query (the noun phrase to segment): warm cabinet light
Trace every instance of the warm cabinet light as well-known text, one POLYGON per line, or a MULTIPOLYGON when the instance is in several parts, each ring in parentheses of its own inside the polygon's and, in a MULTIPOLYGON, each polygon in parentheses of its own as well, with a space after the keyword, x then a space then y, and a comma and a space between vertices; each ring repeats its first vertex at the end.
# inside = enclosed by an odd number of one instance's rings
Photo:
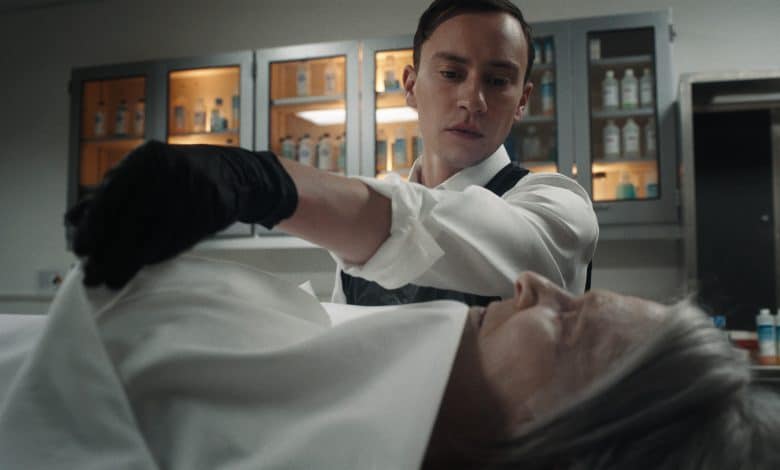
MULTIPOLYGON (((317 126, 325 126, 345 123, 346 113, 345 109, 326 109, 322 110, 313 110, 297 112, 296 116, 308 121, 317 126)), ((418 117, 417 111, 410 107, 405 106, 403 107, 397 107, 381 108, 376 110, 376 120, 377 124, 404 122, 412 122, 417 121, 418 117)))

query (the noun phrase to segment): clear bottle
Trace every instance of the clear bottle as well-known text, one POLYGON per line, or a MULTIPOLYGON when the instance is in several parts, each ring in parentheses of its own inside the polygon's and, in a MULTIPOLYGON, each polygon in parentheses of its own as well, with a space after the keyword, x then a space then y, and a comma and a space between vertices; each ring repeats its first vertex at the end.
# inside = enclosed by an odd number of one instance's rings
POLYGON ((535 126, 528 126, 528 127, 522 141, 522 161, 534 161, 540 159, 541 153, 541 141, 535 126))
POLYGON ((291 135, 287 135, 287 136, 283 138, 281 146, 282 156, 288 159, 295 160, 296 156, 296 145, 291 135))
POLYGON ((174 106, 174 130, 177 132, 182 132, 186 131, 186 102, 183 96, 179 96, 176 100, 174 106))
POLYGON ((605 77, 602 83, 602 105, 604 109, 615 109, 619 107, 619 87, 617 79, 615 78, 613 70, 606 70, 605 77))
POLYGON ((136 103, 134 114, 134 124, 133 129, 136 136, 144 136, 145 120, 145 101, 143 98, 139 98, 136 103))
POLYGON ((127 135, 128 113, 126 102, 123 98, 119 104, 116 112, 115 127, 114 134, 121 136, 127 135))
POLYGON ((639 83, 640 93, 640 105, 643 107, 649 107, 653 106, 654 100, 654 79, 650 69, 649 68, 645 68, 639 83))
POLYGON ((336 146, 338 150, 337 167, 337 171, 342 172, 346 172, 346 156, 347 152, 346 133, 342 133, 337 139, 336 146))
POLYGON ((761 365, 774 365, 777 361, 777 351, 776 328, 775 321, 768 308, 761 308, 756 318, 758 342, 758 360, 761 365))
POLYGON ((541 90, 542 112, 545 116, 551 116, 555 114, 554 80, 552 71, 548 70, 543 73, 541 80, 541 90))
POLYGON ((320 170, 329 171, 333 170, 333 163, 332 159, 333 153, 333 145, 329 133, 324 133, 320 138, 317 145, 317 165, 320 170))
POLYGON ((308 96, 310 93, 310 70, 309 63, 304 61, 305 62, 299 62, 296 69, 296 92, 298 96, 308 96))
POLYGON ((225 130, 223 127, 223 123, 222 98, 218 96, 215 100, 214 106, 211 111, 210 126, 211 132, 220 132, 225 130))
POLYGON ((616 192, 616 199, 632 199, 636 198, 636 190, 629 173, 624 171, 620 176, 620 180, 616 192))
POLYGON ((625 123, 621 131, 622 137, 623 156, 626 158, 638 158, 640 153, 640 132, 638 124, 631 118, 628 118, 625 123))
POLYGON ((632 109, 638 107, 638 82, 635 76, 632 68, 627 68, 621 82, 621 97, 622 107, 625 109, 632 109))
POLYGON ((325 68, 324 75, 324 95, 336 95, 338 91, 337 88, 337 78, 338 70, 335 64, 330 60, 325 68))
POLYGON ((312 165, 313 161, 313 148, 311 140, 309 134, 305 133, 299 141, 298 144, 298 162, 303 165, 312 165))
POLYGON ((105 106, 103 100, 99 101, 97 110, 94 116, 94 136, 99 137, 105 136, 106 132, 105 110, 105 106))
POLYGON ((554 50, 553 41, 550 37, 549 39, 545 40, 544 47, 544 64, 554 64, 554 50))
POLYGON ((393 161, 393 165, 395 170, 408 167, 407 150, 406 145, 407 144, 405 127, 400 126, 395 129, 393 147, 392 145, 393 161))
POLYGON ((644 127, 645 153, 645 158, 652 159, 656 158, 656 130, 654 118, 650 117, 644 127))
POLYGON ((615 160, 620 158, 621 151, 620 146, 620 131, 613 120, 608 120, 603 130, 604 159, 611 160, 615 160))
POLYGON ((232 114, 231 129, 234 130, 238 130, 240 126, 240 95, 237 89, 233 93, 231 99, 232 114))
POLYGON ((387 153, 388 149, 386 132, 383 128, 379 128, 377 132, 376 140, 375 145, 375 153, 376 167, 377 173, 382 173, 387 171, 387 153))
POLYGON ((192 128, 193 132, 206 132, 206 109, 203 98, 199 96, 196 100, 195 106, 193 108, 193 119, 192 128))
POLYGON ((388 92, 400 90, 400 83, 396 76, 395 66, 396 68, 395 60, 394 56, 391 54, 386 57, 384 68, 384 79, 385 91, 388 92))

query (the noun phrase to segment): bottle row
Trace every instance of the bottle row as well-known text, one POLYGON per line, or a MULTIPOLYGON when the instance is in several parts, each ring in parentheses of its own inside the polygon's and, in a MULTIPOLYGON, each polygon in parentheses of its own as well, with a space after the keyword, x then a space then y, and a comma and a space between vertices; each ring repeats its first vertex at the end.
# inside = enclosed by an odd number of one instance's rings
POLYGON ((760 364, 765 365, 777 365, 780 361, 780 346, 777 341, 780 339, 780 309, 778 309, 777 315, 772 315, 769 308, 761 308, 756 318, 757 332, 757 359, 760 364))
POLYGON ((333 140, 329 133, 325 133, 319 137, 315 144, 308 133, 304 133, 303 136, 296 140, 290 135, 280 139, 279 143, 280 151, 280 155, 285 158, 295 160, 302 164, 312 166, 327 171, 344 171, 346 167, 346 132, 339 135, 333 140))
MULTIPOLYGON (((312 70, 309 61, 303 61, 298 63, 295 76, 296 86, 296 96, 303 97, 311 95, 312 70)), ((330 96, 339 94, 338 83, 339 66, 329 61, 324 68, 322 77, 324 85, 323 91, 325 95, 330 96)))
POLYGON ((190 111, 186 97, 180 96, 174 101, 172 121, 172 131, 176 133, 184 133, 223 132, 229 130, 238 130, 240 125, 240 98, 237 90, 231 97, 231 115, 227 114, 221 97, 216 97, 210 109, 206 108, 204 97, 197 97, 190 111))
POLYGON ((384 128, 379 127, 375 143, 377 172, 395 171, 410 168, 415 158, 423 153, 423 140, 417 128, 411 138, 411 152, 408 146, 407 131, 404 126, 399 126, 394 129, 392 134, 393 140, 389 143, 387 133, 384 128))
POLYGON ((654 79, 650 68, 645 68, 642 77, 638 81, 632 68, 626 68, 623 76, 619 81, 615 76, 614 70, 606 70, 604 79, 602 81, 602 105, 603 109, 633 109, 639 107, 651 107, 654 103, 654 79))
POLYGON ((101 99, 95 112, 93 121, 95 137, 103 137, 107 135, 112 135, 121 137, 130 135, 137 136, 143 136, 145 125, 145 103, 143 98, 136 101, 132 115, 132 127, 130 127, 130 112, 128 108, 126 100, 122 99, 117 106, 112 120, 111 121, 105 104, 101 99), (110 133, 108 127, 109 121, 114 123, 110 133))
MULTIPOLYGON (((555 83, 553 74, 549 69, 543 72, 540 81, 540 89, 541 115, 546 116, 555 116, 555 83)), ((525 109, 525 114, 528 115, 537 114, 536 110, 531 108, 532 99, 530 99, 526 102, 525 109)))
POLYGON ((656 126, 653 118, 648 118, 642 129, 633 118, 627 118, 621 129, 616 125, 614 120, 607 120, 602 132, 603 141, 603 159, 610 160, 643 158, 655 158, 656 152, 656 126))
POLYGON ((552 38, 544 38, 540 39, 533 40, 534 56, 534 64, 553 64, 555 60, 554 55, 554 46, 552 38))

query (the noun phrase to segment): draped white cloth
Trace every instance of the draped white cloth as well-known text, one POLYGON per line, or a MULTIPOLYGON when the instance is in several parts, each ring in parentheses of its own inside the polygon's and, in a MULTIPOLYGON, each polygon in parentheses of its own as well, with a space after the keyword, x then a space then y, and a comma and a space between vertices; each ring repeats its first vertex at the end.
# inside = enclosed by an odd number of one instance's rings
POLYGON ((232 263, 185 257, 144 269, 120 292, 83 288, 80 268, 70 273, 54 299, 42 331, 0 396, 0 468, 154 469, 277 468, 400 469, 419 468, 466 319, 466 306, 448 301, 369 310, 332 327, 323 307, 307 293, 268 274, 232 263))

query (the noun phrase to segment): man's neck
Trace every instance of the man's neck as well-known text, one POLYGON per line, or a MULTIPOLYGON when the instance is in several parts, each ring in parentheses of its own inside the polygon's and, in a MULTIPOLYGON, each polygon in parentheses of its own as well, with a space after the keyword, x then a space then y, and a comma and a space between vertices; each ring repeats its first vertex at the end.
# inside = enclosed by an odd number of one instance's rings
POLYGON ((459 171, 459 169, 453 168, 445 163, 442 159, 438 158, 434 155, 430 155, 428 156, 423 156, 420 174, 420 183, 427 187, 432 188, 437 186, 448 179, 459 171))

